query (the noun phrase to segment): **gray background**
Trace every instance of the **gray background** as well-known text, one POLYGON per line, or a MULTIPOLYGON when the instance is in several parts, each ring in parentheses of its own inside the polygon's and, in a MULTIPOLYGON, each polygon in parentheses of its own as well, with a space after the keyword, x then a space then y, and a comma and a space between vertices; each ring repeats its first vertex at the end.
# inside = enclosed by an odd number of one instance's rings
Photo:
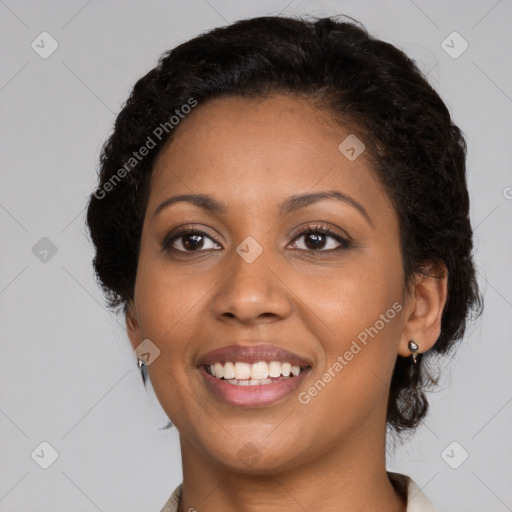
MULTIPOLYGON (((363 22, 373 34, 402 48, 419 63, 446 102, 456 122, 467 136, 470 191, 480 285, 487 301, 484 315, 470 330, 456 357, 448 364, 438 391, 430 395, 431 412, 415 436, 389 455, 388 468, 411 475, 441 512, 499 512, 512 510, 512 381, 511 362, 512 274, 509 267, 512 250, 512 193, 511 156, 512 70, 510 64, 512 1, 457 1, 231 1, 227 0, 131 1, 77 1, 57 2, 0 0, 0 106, 2 111, 0 214, 2 241, 0 273, 1 342, 0 375, 0 511, 158 511, 182 477, 177 431, 157 430, 168 421, 150 386, 146 394, 124 328, 124 319, 107 312, 92 273, 92 250, 85 235, 84 212, 87 197, 95 185, 99 150, 135 81, 155 65, 160 53, 210 28, 245 17, 268 14, 348 14, 363 22), (53 54, 44 60, 30 45, 46 30, 60 45, 53 54), (455 30, 470 44, 459 58, 452 58, 440 44, 455 30), (40 442, 47 441, 59 454, 48 470, 38 465, 51 454, 40 442), (58 251, 53 253, 43 236, 48 238, 58 251)), ((460 49, 460 41, 448 44, 460 49)))

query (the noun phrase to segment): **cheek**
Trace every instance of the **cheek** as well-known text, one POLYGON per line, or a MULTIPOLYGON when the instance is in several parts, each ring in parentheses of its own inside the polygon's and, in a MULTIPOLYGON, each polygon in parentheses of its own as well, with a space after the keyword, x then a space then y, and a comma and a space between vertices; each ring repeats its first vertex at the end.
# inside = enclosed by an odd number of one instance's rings
MULTIPOLYGON (((333 437, 337 439, 341 435, 364 423, 367 418, 377 410, 385 414, 389 385, 397 355, 397 344, 399 340, 401 304, 397 301, 393 302, 387 293, 380 293, 374 288, 368 288, 367 300, 360 300, 365 297, 360 288, 351 295, 351 287, 346 287, 345 292, 332 301, 324 300, 322 307, 322 321, 331 329, 318 338, 324 354, 314 378, 309 383, 298 398, 299 402, 312 418, 324 417, 333 423, 333 437)), ((314 424, 310 424, 304 428, 311 428, 312 432, 316 428, 314 424)))
POLYGON ((171 268, 170 262, 163 256, 156 256, 143 249, 140 253, 135 291, 135 300, 141 323, 147 337, 153 336, 157 339, 164 337, 163 341, 170 339, 178 343, 182 336, 176 336, 177 332, 186 327, 187 318, 193 317, 196 308, 200 308, 203 301, 208 299, 208 290, 212 287, 207 284, 208 273, 201 277, 189 267, 179 268, 175 266, 171 268))
MULTIPOLYGON (((301 277, 297 278, 297 272, 293 277, 293 291, 309 307, 304 310, 305 315, 309 308, 309 316, 317 320, 318 328, 313 330, 321 340, 323 334, 328 338, 337 337, 340 341, 355 336, 366 328, 374 325, 377 320, 390 309, 395 302, 399 302, 402 296, 403 280, 401 262, 399 251, 376 247, 357 249, 343 257, 342 263, 336 266, 326 266, 314 268, 300 262, 301 268, 295 267, 301 277)), ((396 318, 396 308, 388 316, 396 318)), ((391 325, 398 322, 386 322, 386 330, 391 325)))
POLYGON ((400 311, 404 308, 401 303, 402 279, 401 261, 398 251, 369 250, 360 251, 333 272, 306 277, 296 282, 297 295, 308 298, 304 302, 308 307, 303 310, 304 317, 309 319, 309 328, 319 340, 319 351, 324 355, 320 359, 316 379, 306 390, 301 403, 307 402, 318 415, 324 415, 326 407, 340 423, 340 428, 347 428, 355 422, 361 421, 376 407, 383 407, 397 355, 397 346, 400 339, 401 321, 400 311))

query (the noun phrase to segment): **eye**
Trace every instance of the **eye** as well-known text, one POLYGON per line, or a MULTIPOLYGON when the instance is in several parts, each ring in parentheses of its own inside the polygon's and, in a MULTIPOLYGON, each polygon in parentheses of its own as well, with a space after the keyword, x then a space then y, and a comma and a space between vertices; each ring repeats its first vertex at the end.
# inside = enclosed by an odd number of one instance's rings
POLYGON ((222 247, 213 239, 210 233, 204 230, 187 228, 189 229, 180 229, 179 231, 166 236, 162 243, 162 248, 166 250, 180 252, 198 252, 202 249, 217 249, 222 247), (205 246, 205 240, 208 240, 213 243, 213 247, 205 246), (182 248, 177 248, 180 244, 182 248))
POLYGON ((309 251, 314 251, 329 252, 344 249, 348 249, 351 245, 349 238, 345 237, 325 226, 309 226, 297 235, 294 240, 305 239, 304 247, 295 247, 293 248, 309 251), (331 242, 326 241, 330 238, 331 242))
MULTIPOLYGON (((345 237, 325 226, 309 226, 300 232, 294 239, 295 249, 304 250, 310 252, 318 251, 323 252, 330 252, 343 249, 347 249, 352 246, 349 238, 345 237), (305 238, 304 247, 297 247, 299 238, 305 238), (330 243, 327 239, 331 239, 330 243)), ((162 248, 165 250, 184 253, 197 252, 213 249, 217 250, 222 248, 213 235, 207 231, 202 229, 184 228, 178 231, 168 234, 162 242, 162 248), (207 245, 209 240, 210 246, 207 245)))

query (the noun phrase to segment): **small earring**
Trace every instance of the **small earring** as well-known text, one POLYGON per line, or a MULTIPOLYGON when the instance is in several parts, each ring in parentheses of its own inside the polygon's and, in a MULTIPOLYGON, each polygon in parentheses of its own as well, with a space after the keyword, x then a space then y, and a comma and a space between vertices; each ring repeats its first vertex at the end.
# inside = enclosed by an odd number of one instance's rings
POLYGON ((141 375, 144 386, 146 385, 147 368, 144 361, 138 357, 137 358, 137 364, 139 368, 141 371, 141 375))
POLYGON ((411 340, 410 340, 408 344, 408 347, 411 352, 412 352, 412 356, 414 364, 418 363, 417 362, 417 356, 416 352, 417 352, 419 348, 415 341, 411 340))

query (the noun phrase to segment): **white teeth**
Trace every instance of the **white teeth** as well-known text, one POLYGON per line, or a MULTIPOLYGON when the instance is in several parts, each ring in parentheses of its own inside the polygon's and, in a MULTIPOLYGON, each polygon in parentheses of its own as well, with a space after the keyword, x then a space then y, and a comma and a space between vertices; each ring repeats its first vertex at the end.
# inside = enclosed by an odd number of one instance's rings
POLYGON ((235 376, 236 379, 250 379, 251 377, 251 364, 243 362, 236 362, 234 366, 235 376))
POLYGON ((217 378, 221 378, 224 376, 223 371, 223 365, 220 363, 215 363, 214 367, 215 371, 215 375, 217 378))
POLYGON ((244 362, 230 362, 222 363, 218 362, 213 365, 209 365, 210 372, 214 377, 223 378, 231 383, 236 383, 239 385, 249 385, 253 382, 260 384, 268 382, 272 382, 269 377, 274 378, 294 376, 298 376, 302 371, 300 367, 287 362, 272 361, 269 363, 262 361, 251 364, 244 362))
POLYGON ((289 376, 290 374, 291 368, 291 364, 289 363, 283 363, 282 365, 281 372, 283 376, 289 376))
POLYGON ((294 376, 298 376, 300 372, 301 371, 299 366, 291 366, 291 372, 294 376))
POLYGON ((251 371, 251 379, 266 379, 268 376, 268 367, 266 362, 259 362, 252 364, 251 371))
MULTIPOLYGON (((250 379, 242 380, 233 379, 225 381, 230 384, 242 386, 249 386, 260 385, 271 384, 274 382, 270 379, 266 379, 256 380, 250 379)), ((283 377, 285 379, 290 378, 292 377, 283 377)))
POLYGON ((226 362, 224 365, 224 372, 223 377, 226 379, 234 379, 235 377, 235 365, 231 362, 226 362))
POLYGON ((277 361, 273 361, 268 364, 269 375, 271 377, 277 377, 281 376, 281 363, 277 361))

